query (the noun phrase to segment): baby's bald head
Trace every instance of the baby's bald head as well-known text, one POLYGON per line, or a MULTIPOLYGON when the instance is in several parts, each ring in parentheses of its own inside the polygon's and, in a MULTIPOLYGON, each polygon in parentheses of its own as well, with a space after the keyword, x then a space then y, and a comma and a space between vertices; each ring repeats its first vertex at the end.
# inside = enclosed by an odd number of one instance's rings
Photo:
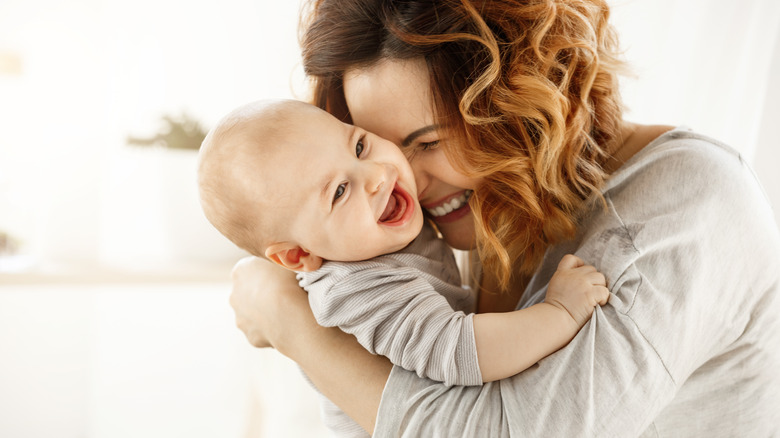
POLYGON ((257 256, 262 256, 267 245, 284 233, 280 218, 266 212, 279 205, 275 202, 281 194, 277 189, 278 182, 268 177, 267 173, 285 163, 280 163, 273 157, 291 132, 304 127, 306 116, 323 110, 302 102, 291 100, 261 100, 244 105, 227 114, 209 133, 204 140, 200 149, 198 167, 198 182, 201 205, 208 220, 224 235, 240 247, 257 256))

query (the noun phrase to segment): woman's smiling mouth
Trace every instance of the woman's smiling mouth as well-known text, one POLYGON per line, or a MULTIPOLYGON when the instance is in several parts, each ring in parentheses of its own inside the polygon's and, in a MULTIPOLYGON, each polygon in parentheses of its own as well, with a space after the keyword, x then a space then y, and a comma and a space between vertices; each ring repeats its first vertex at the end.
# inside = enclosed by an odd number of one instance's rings
POLYGON ((429 204, 424 207, 430 216, 437 222, 448 222, 456 220, 463 216, 471 210, 468 207, 468 201, 473 193, 473 190, 466 190, 451 197, 446 198, 442 201, 435 204, 429 204))

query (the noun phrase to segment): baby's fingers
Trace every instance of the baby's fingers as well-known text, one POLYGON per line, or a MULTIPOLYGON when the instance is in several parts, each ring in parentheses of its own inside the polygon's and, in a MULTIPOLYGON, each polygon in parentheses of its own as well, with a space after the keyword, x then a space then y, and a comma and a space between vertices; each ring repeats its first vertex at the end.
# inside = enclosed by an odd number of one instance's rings
POLYGON ((574 269, 582 266, 585 264, 583 260, 576 256, 572 254, 566 254, 561 260, 558 265, 558 270, 565 269, 574 269))
POLYGON ((593 286, 593 290, 595 293, 596 302, 600 305, 605 305, 608 303, 610 295, 609 290, 604 286, 593 286))
POLYGON ((589 283, 593 285, 600 286, 606 286, 606 278, 602 273, 597 271, 592 272, 587 274, 586 278, 589 283))

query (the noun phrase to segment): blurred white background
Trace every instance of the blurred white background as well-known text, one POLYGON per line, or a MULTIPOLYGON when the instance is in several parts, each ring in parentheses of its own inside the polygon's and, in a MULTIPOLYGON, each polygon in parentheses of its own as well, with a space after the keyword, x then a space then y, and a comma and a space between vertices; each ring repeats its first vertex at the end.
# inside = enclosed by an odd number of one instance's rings
MULTIPOLYGON (((228 303, 230 266, 243 255, 212 230, 200 213, 194 183, 195 152, 126 145, 128 136, 151 137, 160 129, 160 117, 186 113, 207 128, 233 107, 257 98, 305 95, 297 44, 298 1, 232 0, 188 2, 181 0, 0 0, 0 437, 239 437, 324 436, 314 396, 292 363, 272 351, 252 350, 235 327, 228 303)), ((733 145, 753 163, 776 209, 780 208, 780 3, 773 0, 613 0, 613 17, 637 77, 625 79, 623 88, 629 119, 640 122, 683 124, 733 145)))

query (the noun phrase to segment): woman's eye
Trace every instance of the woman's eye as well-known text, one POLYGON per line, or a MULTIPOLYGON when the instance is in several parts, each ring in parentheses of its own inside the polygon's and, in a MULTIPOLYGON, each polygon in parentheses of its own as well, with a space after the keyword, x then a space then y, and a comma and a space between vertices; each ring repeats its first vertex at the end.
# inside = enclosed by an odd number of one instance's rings
POLYGON ((408 147, 402 149, 407 160, 411 162, 414 158, 415 159, 418 153, 425 152, 437 149, 440 145, 440 140, 435 140, 428 142, 419 142, 414 145, 414 147, 408 147))
POLYGON ((362 139, 358 141, 356 145, 355 151, 358 158, 360 157, 364 149, 363 141, 362 139))
POLYGON ((423 142, 419 143, 419 148, 423 151, 427 151, 435 149, 439 146, 439 141, 437 140, 435 141, 427 142, 423 142))
POLYGON ((335 192, 333 200, 333 204, 344 194, 346 189, 347 183, 341 183, 337 188, 335 192))

